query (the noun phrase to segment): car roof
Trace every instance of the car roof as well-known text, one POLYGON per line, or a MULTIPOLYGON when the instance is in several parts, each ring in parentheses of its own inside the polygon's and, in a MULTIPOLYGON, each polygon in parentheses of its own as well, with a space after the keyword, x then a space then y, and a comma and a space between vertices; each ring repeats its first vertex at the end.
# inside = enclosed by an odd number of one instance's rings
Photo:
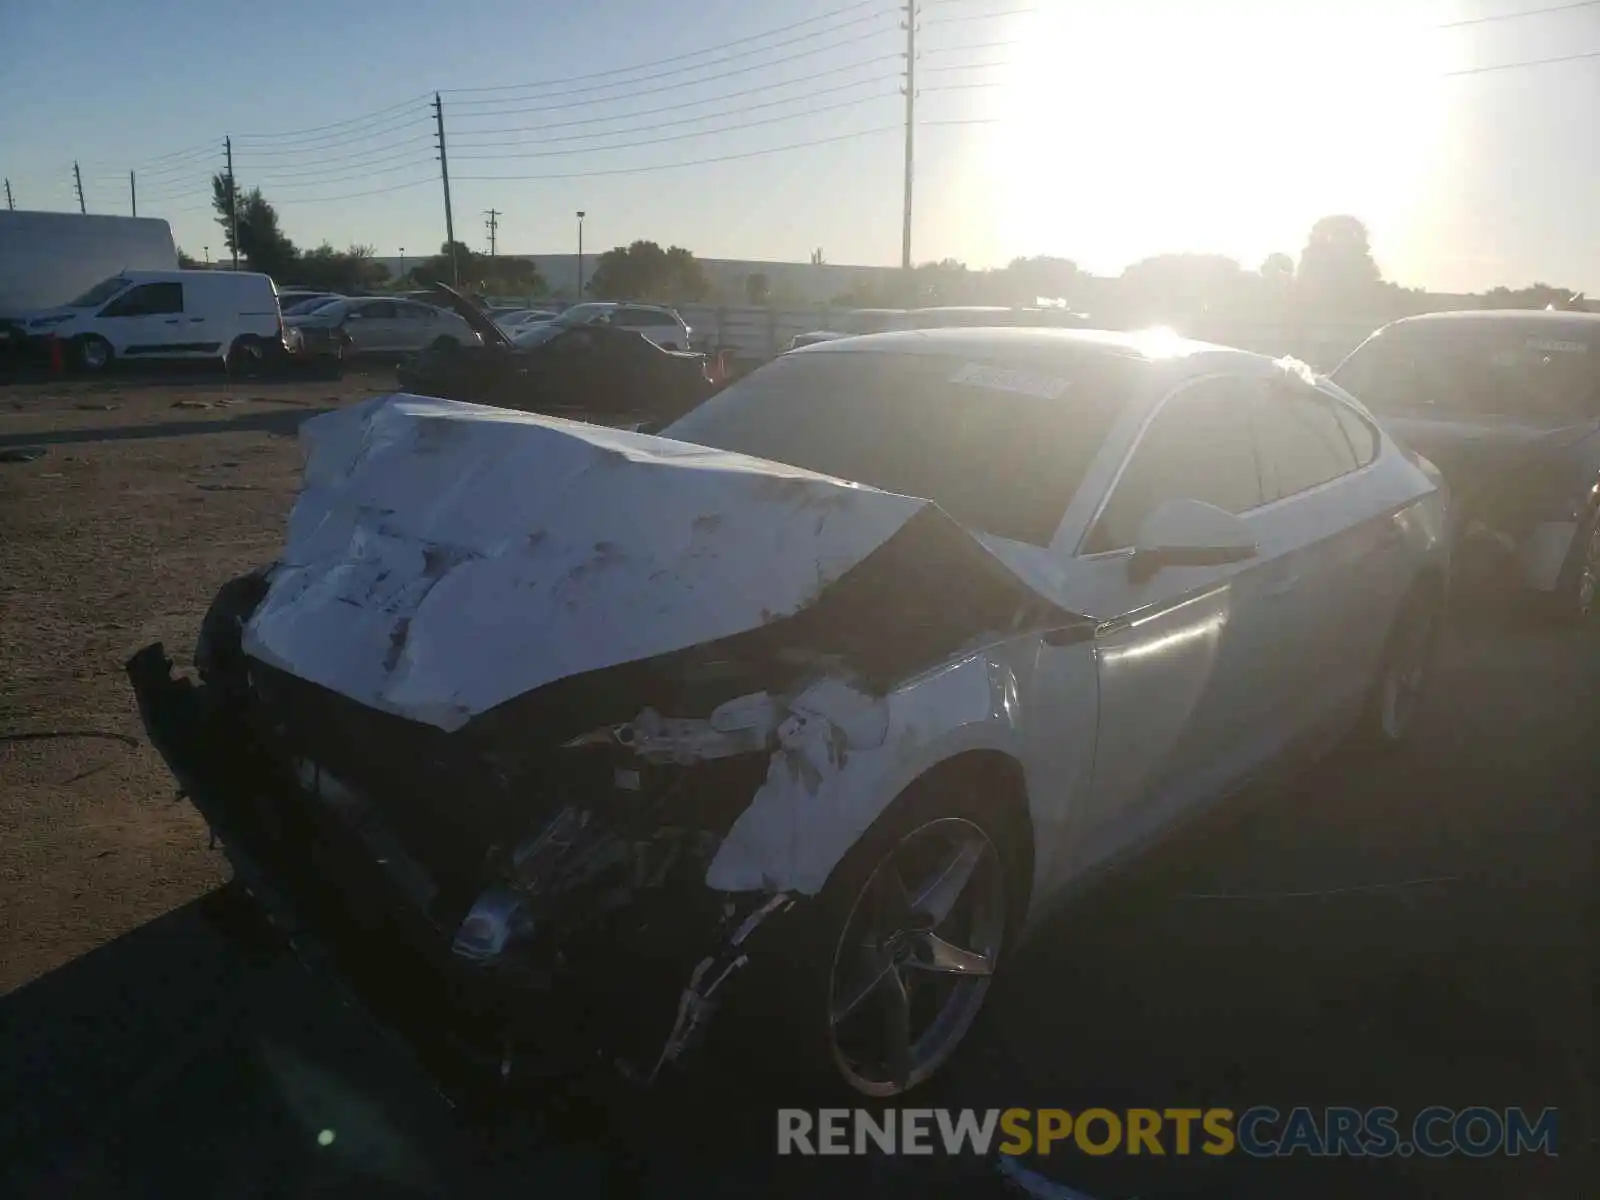
POLYGON ((1275 361, 1267 356, 1180 337, 1163 330, 1129 332, 1101 330, 1022 327, 969 327, 885 332, 824 340, 789 351, 789 355, 872 353, 958 357, 1029 358, 1035 360, 1055 354, 1179 364, 1180 372, 1226 363, 1272 365, 1275 361))
POLYGON ((1566 327, 1587 330, 1600 329, 1600 313, 1572 310, 1526 309, 1478 309, 1474 310, 1452 310, 1420 314, 1399 319, 1384 327, 1390 329, 1406 326, 1413 327, 1431 324, 1475 324, 1505 326, 1534 326, 1545 329, 1566 327))

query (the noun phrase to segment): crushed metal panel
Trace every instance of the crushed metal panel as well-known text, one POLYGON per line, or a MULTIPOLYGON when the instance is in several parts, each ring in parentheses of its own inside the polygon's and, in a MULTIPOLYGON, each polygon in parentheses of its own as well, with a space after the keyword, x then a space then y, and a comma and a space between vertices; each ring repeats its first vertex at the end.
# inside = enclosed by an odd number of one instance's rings
POLYGON ((781 465, 646 435, 501 409, 396 395, 313 419, 301 428, 307 452, 306 485, 293 511, 281 566, 244 632, 245 653, 366 705, 451 731, 498 705, 557 681, 712 646, 764 663, 836 657, 885 687, 912 667, 938 661, 984 632, 1069 617, 934 505, 781 465))

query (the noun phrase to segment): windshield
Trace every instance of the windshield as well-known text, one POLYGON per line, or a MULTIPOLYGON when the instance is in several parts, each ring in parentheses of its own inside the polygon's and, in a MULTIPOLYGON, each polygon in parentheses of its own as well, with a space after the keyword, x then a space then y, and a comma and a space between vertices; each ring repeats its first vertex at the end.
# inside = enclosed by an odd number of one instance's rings
POLYGON ((102 281, 69 303, 66 307, 83 308, 96 307, 106 302, 128 285, 129 279, 118 274, 102 281))
POLYGON ((780 357, 716 395, 660 433, 665 437, 777 461, 897 493, 930 499, 969 528, 1046 546, 1133 386, 1132 363, 1125 361, 1012 361, 988 366, 944 355, 811 351, 780 357))
POLYGON ((1369 338, 1336 369, 1331 378, 1378 413, 1418 409, 1539 419, 1600 416, 1600 332, 1574 324, 1453 320, 1396 325, 1369 338))

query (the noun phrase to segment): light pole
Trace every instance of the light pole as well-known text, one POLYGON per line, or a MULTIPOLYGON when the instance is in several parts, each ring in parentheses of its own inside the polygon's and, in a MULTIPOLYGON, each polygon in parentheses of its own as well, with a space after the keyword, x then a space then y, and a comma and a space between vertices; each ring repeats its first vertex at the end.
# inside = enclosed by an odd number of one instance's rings
POLYGON ((399 267, 399 279, 402 283, 406 278, 405 259, 405 250, 403 246, 399 246, 399 256, 400 260, 399 267))
POLYGON ((206 266, 210 266, 209 246, 203 246, 204 257, 206 266))
POLYGON ((583 221, 586 214, 582 211, 577 211, 576 215, 578 220, 577 233, 577 289, 576 300, 581 303, 584 291, 583 251, 583 221))

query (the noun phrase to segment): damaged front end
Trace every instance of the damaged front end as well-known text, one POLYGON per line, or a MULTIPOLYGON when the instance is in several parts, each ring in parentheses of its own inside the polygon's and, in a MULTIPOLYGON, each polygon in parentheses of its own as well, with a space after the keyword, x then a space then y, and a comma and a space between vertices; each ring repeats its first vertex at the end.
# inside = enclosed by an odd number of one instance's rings
POLYGON ((226 587, 208 617, 199 651, 200 683, 177 676, 160 643, 137 652, 126 665, 146 730, 234 866, 236 880, 308 962, 330 973, 383 1022, 458 1059, 501 1072, 545 1061, 562 1070, 602 1058, 647 1082, 697 1044, 710 1016, 752 957, 770 953, 797 900, 784 892, 719 893, 704 882, 727 825, 758 786, 767 764, 763 750, 780 713, 769 699, 719 713, 715 721, 672 721, 648 713, 537 755, 495 755, 474 737, 446 734, 368 710, 247 659, 238 650, 238 606, 260 590, 244 579, 226 587))

